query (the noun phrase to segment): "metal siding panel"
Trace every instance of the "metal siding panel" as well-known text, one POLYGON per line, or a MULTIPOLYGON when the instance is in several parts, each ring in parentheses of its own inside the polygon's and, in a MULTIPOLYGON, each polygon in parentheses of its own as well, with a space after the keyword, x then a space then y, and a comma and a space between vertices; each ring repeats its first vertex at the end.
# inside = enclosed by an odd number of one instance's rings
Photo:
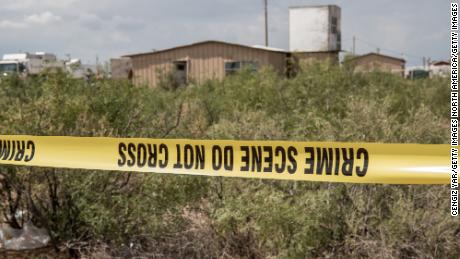
POLYGON ((216 77, 215 71, 217 66, 217 48, 218 48, 217 44, 213 44, 212 43, 210 56, 211 60, 211 64, 209 72, 210 72, 210 79, 215 79, 216 77))
POLYGON ((133 70, 133 82, 136 86, 138 83, 138 78, 137 80, 138 76, 138 63, 137 58, 132 58, 133 70))
POLYGON ((154 77, 153 70, 154 66, 153 62, 153 58, 150 54, 148 57, 148 61, 149 65, 148 64, 149 81, 149 86, 152 87, 154 86, 154 77))
POLYGON ((207 70, 207 79, 212 79, 213 77, 214 59, 214 43, 213 45, 212 43, 207 52, 208 52, 208 61, 206 72, 207 70))
POLYGON ((215 79, 222 79, 220 72, 220 67, 222 60, 221 62, 221 57, 223 50, 224 46, 222 44, 218 44, 217 46, 216 44, 215 55, 215 64, 213 68, 214 74, 215 79))
POLYGON ((193 71, 194 76, 197 83, 201 82, 200 81, 200 65, 199 52, 199 48, 197 48, 193 50, 193 54, 191 56, 191 60, 192 66, 191 68, 193 71))
POLYGON ((229 49, 227 45, 223 50, 222 57, 221 71, 221 75, 223 79, 225 77, 225 73, 224 69, 225 63, 228 59, 229 53, 229 49))
POLYGON ((160 53, 160 61, 161 59, 160 68, 160 81, 164 79, 169 71, 167 71, 167 52, 163 53, 160 53))
POLYGON ((147 56, 145 56, 143 60, 142 59, 144 70, 143 68, 144 74, 144 84, 148 84, 149 83, 148 76, 149 75, 147 70, 148 70, 147 56))
POLYGON ((197 48, 195 52, 195 58, 197 61, 197 68, 196 66, 197 72, 197 80, 200 84, 202 82, 203 78, 203 65, 204 67, 203 60, 203 55, 201 54, 203 50, 201 49, 203 48, 197 48))
POLYGON ((205 57, 206 55, 205 64, 205 70, 204 68, 205 76, 205 80, 210 79, 212 73, 210 71, 212 68, 212 59, 211 48, 209 45, 205 50, 205 57))
POLYGON ((209 78, 209 74, 210 60, 209 51, 207 49, 203 48, 201 53, 203 56, 203 68, 202 73, 203 77, 203 81, 207 80, 209 78))
POLYGON ((214 44, 213 48, 213 52, 212 56, 213 60, 212 74, 212 78, 214 79, 218 79, 219 78, 218 73, 219 55, 220 55, 221 45, 219 44, 214 44))
POLYGON ((137 71, 138 77, 138 84, 141 84, 142 76, 142 57, 139 57, 138 60, 138 67, 137 71))
POLYGON ((203 48, 202 53, 204 58, 203 69, 203 79, 204 81, 208 79, 210 76, 209 70, 211 66, 211 61, 209 51, 209 47, 205 48, 203 48))
POLYGON ((150 85, 149 74, 149 56, 146 56, 144 61, 145 69, 146 82, 149 86, 150 85))
POLYGON ((159 84, 161 82, 163 77, 164 77, 165 69, 164 61, 165 57, 164 58, 164 53, 160 53, 158 56, 159 62, 156 69, 157 71, 156 70, 158 81, 159 84))
POLYGON ((199 49, 197 48, 195 48, 192 53, 193 53, 190 58, 191 60, 191 69, 193 74, 194 80, 197 82, 195 83, 200 83, 200 75, 199 64, 200 60, 196 57, 199 57, 198 53, 199 49))
POLYGON ((145 74, 146 84, 150 85, 149 74, 149 56, 146 56, 144 60, 145 74))
POLYGON ((158 78, 157 78, 158 76, 156 72, 157 66, 158 68, 158 63, 156 62, 159 62, 155 59, 159 58, 157 56, 154 60, 154 56, 152 54, 152 69, 151 67, 152 71, 152 88, 158 87, 157 86, 158 82, 158 78))
POLYGON ((154 65, 152 69, 154 70, 153 72, 155 76, 154 75, 155 79, 154 82, 154 87, 157 87, 160 82, 161 72, 160 74, 161 68, 161 55, 153 55, 155 58, 154 65))
POLYGON ((195 76, 194 78, 193 61, 193 53, 195 50, 196 49, 192 48, 187 52, 187 76, 188 80, 194 80, 195 76))
POLYGON ((235 46, 235 53, 236 51, 235 59, 240 60, 242 60, 244 58, 244 54, 242 50, 240 50, 242 49, 235 46))
POLYGON ((205 60, 204 50, 203 48, 199 48, 197 51, 197 55, 199 58, 199 81, 201 84, 204 80, 205 64, 205 60))
POLYGON ((219 79, 223 79, 225 75, 224 76, 224 71, 225 55, 227 48, 227 46, 221 45, 221 50, 220 50, 221 55, 219 56, 219 60, 217 70, 218 75, 219 79))
POLYGON ((225 54, 227 47, 228 46, 222 45, 221 46, 221 50, 220 55, 218 59, 218 63, 217 68, 216 67, 218 73, 218 77, 219 79, 223 79, 225 77, 224 72, 225 54))
POLYGON ((148 85, 150 85, 150 81, 149 77, 150 75, 149 70, 150 72, 149 65, 149 56, 145 56, 144 62, 145 68, 145 76, 146 76, 145 78, 148 85))
POLYGON ((247 49, 241 49, 242 51, 242 57, 243 61, 248 61, 249 58, 250 60, 250 51, 247 49))
POLYGON ((188 51, 187 60, 188 60, 187 67, 187 72, 188 80, 196 81, 196 76, 194 68, 194 63, 195 61, 194 56, 195 56, 194 54, 196 50, 196 48, 192 48, 188 51))
POLYGON ((203 81, 204 77, 204 68, 205 70, 204 64, 205 66, 204 61, 203 49, 201 46, 195 50, 195 57, 197 61, 197 76, 198 80, 196 80, 200 83, 203 81))
POLYGON ((143 56, 140 58, 141 70, 140 68, 141 78, 140 76, 141 80, 141 84, 144 84, 145 78, 145 56, 143 56))
POLYGON ((261 52, 255 51, 251 51, 252 53, 251 58, 252 60, 260 63, 260 60, 259 62, 260 58, 261 52))
POLYGON ((236 49, 238 53, 239 60, 244 60, 245 55, 244 50, 238 47, 236 47, 236 49))
POLYGON ((200 47, 200 51, 198 52, 200 56, 201 61, 200 64, 200 82, 202 82, 206 80, 207 74, 206 72, 208 60, 207 56, 205 52, 205 49, 201 48, 200 47))

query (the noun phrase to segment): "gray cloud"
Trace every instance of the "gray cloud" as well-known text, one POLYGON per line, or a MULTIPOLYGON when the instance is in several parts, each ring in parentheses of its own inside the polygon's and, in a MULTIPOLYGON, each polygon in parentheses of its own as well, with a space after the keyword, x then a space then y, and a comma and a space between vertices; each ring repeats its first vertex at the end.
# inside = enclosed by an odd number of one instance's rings
POLYGON ((9 29, 19 29, 26 28, 27 26, 25 23, 21 22, 14 21, 8 20, 0 20, 0 28, 9 29))
MULTIPOLYGON (((67 53, 93 63, 97 55, 103 60, 125 54, 164 48, 203 40, 214 39, 252 45, 263 44, 263 8, 261 0, 252 1, 242 0, 229 1, 225 0, 170 0, 166 1, 136 0, 131 1, 115 0, 44 0, 40 1, 32 0, 0 0, 0 31, 2 42, 0 46, 0 54, 20 51, 37 51, 42 50, 54 52, 61 56, 67 53)), ((448 58, 448 36, 449 4, 428 0, 397 1, 393 0, 372 1, 360 0, 350 1, 332 0, 328 1, 314 0, 291 0, 279 1, 269 0, 269 10, 270 42, 273 47, 288 48, 288 7, 296 5, 317 4, 338 4, 342 9, 343 50, 351 50, 352 40, 354 35, 358 38, 357 49, 359 53, 375 51, 378 46, 383 53, 399 56, 402 52, 411 64, 420 63, 423 56, 439 59, 448 58)))
POLYGON ((78 24, 83 27, 88 29, 98 31, 104 29, 104 27, 105 21, 95 14, 89 14, 83 13, 85 14, 81 14, 78 18, 78 24))
POLYGON ((32 24, 36 24, 43 25, 51 23, 59 22, 61 19, 61 17, 56 15, 49 11, 48 11, 40 13, 30 15, 26 17, 25 17, 24 21, 27 23, 32 24))

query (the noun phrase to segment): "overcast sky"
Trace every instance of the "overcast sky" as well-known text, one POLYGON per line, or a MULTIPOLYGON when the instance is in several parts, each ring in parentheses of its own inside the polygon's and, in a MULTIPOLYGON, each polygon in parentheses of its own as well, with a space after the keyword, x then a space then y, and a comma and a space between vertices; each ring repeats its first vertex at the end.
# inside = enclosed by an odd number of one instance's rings
MULTIPOLYGON (((0 0, 0 54, 24 51, 45 51, 55 53, 62 59, 67 54, 95 64, 96 56, 102 61, 122 55, 172 47, 193 42, 213 39, 249 45, 264 45, 263 8, 263 0, 88 0, 0 0)), ((449 58, 449 1, 429 0, 413 0, 409 1, 387 0, 372 1, 366 0, 330 1, 298 0, 269 0, 269 34, 271 46, 288 49, 288 7, 301 5, 338 4, 342 9, 342 50, 351 50, 353 34, 357 37, 357 53, 364 53, 374 51, 379 47, 382 53, 400 57, 402 52, 410 65, 421 64, 423 56, 430 57, 434 60, 449 58)))

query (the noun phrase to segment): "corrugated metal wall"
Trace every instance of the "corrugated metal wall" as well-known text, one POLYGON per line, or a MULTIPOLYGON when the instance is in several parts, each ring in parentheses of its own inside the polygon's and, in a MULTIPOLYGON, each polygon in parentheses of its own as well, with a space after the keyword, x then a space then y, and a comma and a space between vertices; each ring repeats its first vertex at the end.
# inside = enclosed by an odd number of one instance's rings
POLYGON ((115 59, 110 59, 112 79, 127 79, 129 78, 129 74, 132 69, 131 59, 129 58, 119 58, 115 59))
POLYGON ((161 79, 173 71, 174 65, 173 61, 187 61, 188 80, 201 83, 209 79, 222 79, 225 75, 225 62, 232 61, 249 61, 258 62, 260 67, 267 66, 271 66, 281 73, 285 73, 286 59, 286 53, 241 46, 216 42, 210 42, 171 49, 169 50, 131 56, 133 67, 133 79, 135 84, 147 84, 152 87, 157 86, 161 79))
POLYGON ((394 59, 376 55, 368 55, 370 56, 360 57, 353 61, 354 71, 359 72, 367 72, 376 71, 389 72, 404 75, 404 69, 405 65, 404 62, 394 59))

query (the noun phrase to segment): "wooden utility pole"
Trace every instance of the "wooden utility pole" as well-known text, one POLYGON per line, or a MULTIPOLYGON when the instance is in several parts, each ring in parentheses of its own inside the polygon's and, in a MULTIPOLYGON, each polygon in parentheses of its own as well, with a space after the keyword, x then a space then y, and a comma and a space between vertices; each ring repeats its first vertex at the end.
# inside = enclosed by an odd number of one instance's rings
POLYGON ((265 46, 269 47, 268 46, 268 7, 267 0, 264 0, 264 4, 265 20, 265 46))
POLYGON ((356 48, 355 50, 356 46, 356 38, 357 37, 353 36, 353 43, 352 54, 355 55, 356 55, 356 48))

